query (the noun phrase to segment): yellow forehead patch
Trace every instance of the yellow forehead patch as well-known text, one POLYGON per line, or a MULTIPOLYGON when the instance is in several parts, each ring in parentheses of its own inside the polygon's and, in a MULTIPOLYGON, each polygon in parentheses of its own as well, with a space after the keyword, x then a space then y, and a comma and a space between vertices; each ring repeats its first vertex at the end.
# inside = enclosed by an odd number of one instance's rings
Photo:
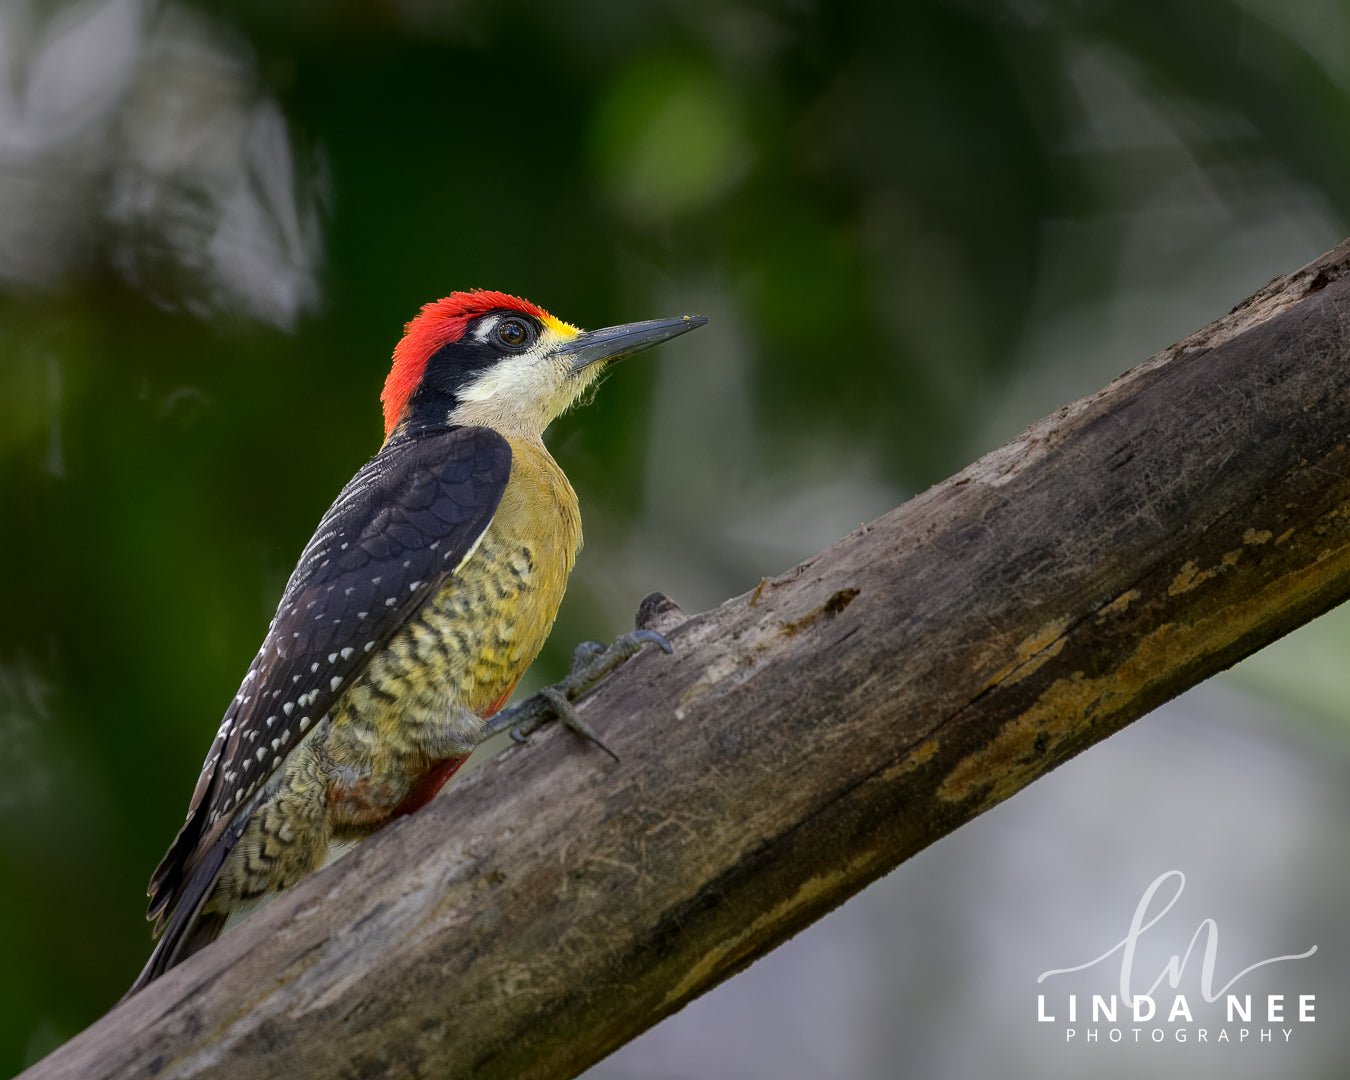
POLYGON ((545 312, 540 316, 540 320, 546 329, 553 331, 563 339, 568 340, 574 337, 580 332, 578 328, 557 318, 551 314, 545 312))

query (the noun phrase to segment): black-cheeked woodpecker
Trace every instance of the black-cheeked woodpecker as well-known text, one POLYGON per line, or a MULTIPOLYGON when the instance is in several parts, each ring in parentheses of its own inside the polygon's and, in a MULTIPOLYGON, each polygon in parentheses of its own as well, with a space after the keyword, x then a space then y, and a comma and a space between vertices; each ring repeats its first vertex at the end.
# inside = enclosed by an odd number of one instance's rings
POLYGON ((610 363, 701 325, 707 320, 688 316, 583 332, 519 297, 481 290, 457 293, 426 306, 406 327, 383 390, 386 441, 340 493, 302 552, 263 642, 218 730, 192 796, 187 819, 152 878, 149 913, 160 939, 133 992, 215 939, 229 920, 324 864, 332 853, 429 801, 479 743, 551 630, 582 539, 578 499, 541 440, 548 423, 578 400, 610 363))

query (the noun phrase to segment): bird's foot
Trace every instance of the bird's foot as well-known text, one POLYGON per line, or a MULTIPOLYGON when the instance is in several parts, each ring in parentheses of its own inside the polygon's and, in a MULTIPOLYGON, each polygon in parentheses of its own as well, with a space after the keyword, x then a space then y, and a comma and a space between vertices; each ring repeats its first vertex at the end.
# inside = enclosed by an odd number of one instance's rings
POLYGON ((617 756, 579 714, 573 703, 592 689, 650 642, 669 655, 674 650, 663 635, 649 629, 640 629, 622 635, 609 645, 594 641, 583 642, 574 650, 570 674, 558 683, 544 688, 522 702, 497 714, 487 721, 485 738, 508 730, 513 740, 522 743, 545 723, 555 718, 617 760, 617 756))

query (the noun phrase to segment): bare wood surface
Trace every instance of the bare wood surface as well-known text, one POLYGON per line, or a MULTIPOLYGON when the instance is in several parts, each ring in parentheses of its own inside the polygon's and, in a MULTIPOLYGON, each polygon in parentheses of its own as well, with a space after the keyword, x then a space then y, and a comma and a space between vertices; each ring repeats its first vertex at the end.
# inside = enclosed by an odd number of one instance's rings
POLYGON ((620 764, 552 729, 455 783, 425 810, 389 828, 112 1013, 27 1073, 29 1077, 247 1077, 562 1076, 574 1074, 765 952, 909 856, 1143 713, 1346 598, 1350 583, 1350 243, 1268 287, 1225 317, 798 567, 703 615, 651 611, 677 648, 675 658, 645 652, 584 703, 581 711, 622 758, 620 764))

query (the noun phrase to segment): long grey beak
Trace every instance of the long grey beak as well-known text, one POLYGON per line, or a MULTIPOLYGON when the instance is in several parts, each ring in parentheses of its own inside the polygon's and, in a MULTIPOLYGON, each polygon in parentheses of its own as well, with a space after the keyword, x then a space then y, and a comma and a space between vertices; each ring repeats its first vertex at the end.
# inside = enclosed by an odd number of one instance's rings
POLYGON ((572 361, 571 374, 576 375, 595 364, 604 361, 617 361, 708 323, 707 316, 686 315, 681 317, 637 322, 581 333, 559 350, 572 361))

